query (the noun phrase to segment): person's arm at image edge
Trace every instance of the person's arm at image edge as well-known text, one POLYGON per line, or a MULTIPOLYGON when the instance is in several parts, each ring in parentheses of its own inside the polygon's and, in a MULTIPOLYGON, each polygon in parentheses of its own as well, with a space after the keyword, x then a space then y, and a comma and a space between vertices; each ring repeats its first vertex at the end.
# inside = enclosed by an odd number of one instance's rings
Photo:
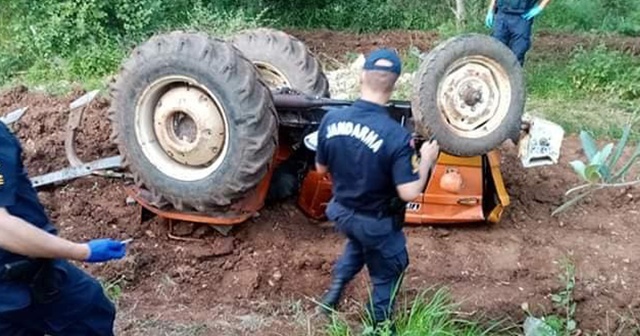
POLYGON ((23 220, 8 213, 5 208, 0 208, 0 247, 13 253, 35 258, 64 259, 83 261, 89 258, 90 254, 90 247, 86 244, 81 244, 72 242, 49 233, 34 226, 23 220))
POLYGON ((96 239, 85 244, 75 243, 49 233, 22 219, 9 213, 6 207, 15 206, 18 190, 18 180, 20 173, 20 152, 18 147, 12 144, 12 139, 0 138, 0 248, 16 254, 34 258, 63 259, 92 262, 98 262, 122 258, 126 252, 126 244, 109 239, 96 239))

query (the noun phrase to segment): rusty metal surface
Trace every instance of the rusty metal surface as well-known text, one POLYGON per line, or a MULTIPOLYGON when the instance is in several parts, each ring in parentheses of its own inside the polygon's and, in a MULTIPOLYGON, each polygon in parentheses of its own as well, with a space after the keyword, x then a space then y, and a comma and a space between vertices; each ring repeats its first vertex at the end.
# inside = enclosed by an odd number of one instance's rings
POLYGON ((213 225, 236 225, 246 221, 253 216, 253 213, 232 214, 228 213, 224 216, 214 216, 201 213, 191 212, 181 212, 174 209, 160 209, 152 205, 147 198, 144 197, 144 193, 138 188, 134 186, 129 186, 125 188, 128 195, 144 208, 162 218, 173 220, 213 225))

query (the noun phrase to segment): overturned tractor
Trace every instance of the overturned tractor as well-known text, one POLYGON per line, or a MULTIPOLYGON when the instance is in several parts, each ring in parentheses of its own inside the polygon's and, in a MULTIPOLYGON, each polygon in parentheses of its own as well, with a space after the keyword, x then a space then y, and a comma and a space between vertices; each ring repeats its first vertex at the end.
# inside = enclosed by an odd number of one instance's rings
MULTIPOLYGON (((121 155, 100 166, 71 161, 78 174, 53 173, 46 178, 34 177, 35 184, 40 185, 78 176, 91 171, 120 166, 133 176, 134 183, 129 188, 130 196, 150 211, 171 219, 207 223, 222 229, 246 221, 264 206, 265 201, 296 197, 298 206, 311 218, 323 219, 325 206, 331 197, 331 177, 314 171, 315 131, 323 115, 330 109, 341 109, 353 101, 330 99, 328 82, 319 62, 301 41, 283 32, 270 29, 256 29, 239 33, 227 41, 199 33, 175 32, 154 37, 136 48, 124 62, 116 79, 112 84, 110 116, 113 134, 121 155)), ((557 163, 563 132, 557 125, 541 119, 524 120, 525 90, 523 72, 512 52, 496 40, 482 35, 464 35, 442 42, 422 60, 415 78, 411 101, 391 101, 388 106, 389 113, 420 140, 434 138, 440 143, 441 152, 424 193, 406 208, 406 223, 425 224, 498 221, 509 200, 501 175, 499 146, 509 139, 519 144, 523 165, 527 167, 557 163)))

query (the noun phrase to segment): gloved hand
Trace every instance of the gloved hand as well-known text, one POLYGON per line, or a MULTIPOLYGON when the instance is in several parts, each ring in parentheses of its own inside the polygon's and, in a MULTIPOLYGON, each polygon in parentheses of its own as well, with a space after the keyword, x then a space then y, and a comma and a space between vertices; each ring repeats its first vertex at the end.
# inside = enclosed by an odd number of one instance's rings
POLYGON ((116 259, 120 259, 124 257, 126 253, 126 244, 122 242, 109 239, 97 239, 91 241, 87 244, 89 248, 90 252, 89 257, 84 261, 89 262, 102 262, 111 260, 116 259))
POLYGON ((541 13, 543 9, 541 6, 537 5, 530 10, 526 13, 522 15, 522 19, 523 18, 526 20, 530 20, 541 13))
POLYGON ((494 13, 493 8, 490 8, 487 12, 487 14, 485 20, 485 24, 488 28, 492 28, 493 27, 494 19, 494 13))

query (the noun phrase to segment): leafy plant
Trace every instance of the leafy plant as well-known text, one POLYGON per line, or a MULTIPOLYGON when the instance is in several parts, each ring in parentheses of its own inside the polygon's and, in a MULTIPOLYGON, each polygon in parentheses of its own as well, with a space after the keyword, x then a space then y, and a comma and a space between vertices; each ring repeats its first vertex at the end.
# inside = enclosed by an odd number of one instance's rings
POLYGON ((628 182, 627 178, 634 164, 640 157, 640 144, 637 145, 635 150, 629 158, 619 166, 621 158, 628 146, 632 130, 632 126, 639 120, 635 113, 630 121, 625 127, 622 135, 617 144, 610 143, 599 149, 596 142, 590 134, 585 131, 581 131, 580 136, 582 147, 587 159, 586 162, 579 160, 571 161, 570 165, 576 173, 585 183, 579 186, 568 190, 565 195, 569 195, 579 191, 581 192, 557 208, 551 215, 555 215, 567 209, 585 197, 596 191, 607 188, 624 187, 640 184, 640 175, 629 181, 628 182))
MULTIPOLYGON (((565 258, 561 263, 563 270, 559 277, 560 281, 564 284, 564 289, 555 294, 550 295, 555 310, 559 313, 548 315, 539 320, 533 318, 538 324, 532 334, 536 336, 542 335, 547 336, 570 336, 578 333, 577 324, 575 319, 575 315, 577 304, 573 297, 576 282, 575 275, 575 266, 570 260, 565 258)), ((532 315, 528 310, 528 305, 524 303, 523 308, 532 319, 532 315)))

